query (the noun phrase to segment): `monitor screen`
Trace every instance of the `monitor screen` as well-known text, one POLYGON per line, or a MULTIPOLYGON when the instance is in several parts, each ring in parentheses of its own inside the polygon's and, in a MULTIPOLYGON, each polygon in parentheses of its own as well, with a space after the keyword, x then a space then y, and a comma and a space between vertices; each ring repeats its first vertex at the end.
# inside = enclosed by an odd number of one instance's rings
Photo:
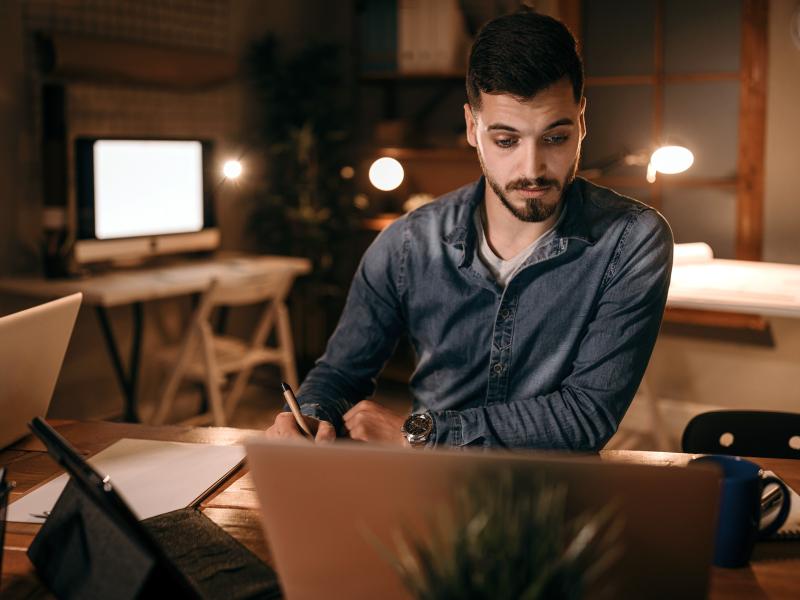
POLYGON ((80 262, 212 249, 218 244, 218 232, 214 227, 209 168, 211 149, 210 142, 198 140, 158 139, 111 139, 81 138, 76 141, 77 227, 76 259, 80 262))
POLYGON ((203 227, 203 193, 202 148, 200 141, 98 140, 93 146, 95 235, 96 239, 108 239, 200 231, 203 227))

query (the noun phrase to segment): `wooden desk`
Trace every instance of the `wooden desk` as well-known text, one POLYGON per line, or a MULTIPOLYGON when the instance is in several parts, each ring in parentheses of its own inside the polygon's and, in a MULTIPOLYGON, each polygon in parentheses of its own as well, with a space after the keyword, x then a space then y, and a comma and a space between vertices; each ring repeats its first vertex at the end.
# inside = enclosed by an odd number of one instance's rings
MULTIPOLYGON (((768 542, 757 545, 751 565, 741 569, 712 569, 710 598, 717 599, 800 598, 800 542, 768 542)), ((121 423, 54 421, 53 425, 85 455, 91 456, 122 437, 222 444, 235 444, 260 431, 225 428, 156 427, 121 423)), ((261 530, 256 494, 249 476, 245 471, 240 471, 200 505, 204 513, 263 560, 271 565, 271 558, 261 530)), ((48 596, 39 583, 25 553, 40 525, 13 523, 7 526, 2 580, 0 584, 3 598, 48 596)), ((42 446, 30 437, 0 453, 0 465, 8 466, 9 478, 17 482, 12 501, 60 469, 47 457, 42 446)), ((622 451, 602 452, 603 459, 667 465, 683 465, 690 459, 690 455, 673 453, 622 451)), ((776 472, 794 489, 800 489, 800 461, 759 459, 761 465, 776 472)))
POLYGON ((211 258, 171 262, 158 267, 119 269, 96 275, 71 279, 46 279, 39 277, 0 278, 0 292, 45 300, 82 292, 84 305, 94 306, 124 399, 124 421, 139 422, 136 391, 141 353, 141 341, 144 328, 143 302, 200 293, 207 289, 212 280, 245 277, 254 277, 267 273, 283 273, 290 279, 311 272, 311 263, 308 259, 294 257, 221 254, 211 258), (130 304, 133 312, 133 332, 127 370, 124 365, 111 325, 107 309, 130 304))

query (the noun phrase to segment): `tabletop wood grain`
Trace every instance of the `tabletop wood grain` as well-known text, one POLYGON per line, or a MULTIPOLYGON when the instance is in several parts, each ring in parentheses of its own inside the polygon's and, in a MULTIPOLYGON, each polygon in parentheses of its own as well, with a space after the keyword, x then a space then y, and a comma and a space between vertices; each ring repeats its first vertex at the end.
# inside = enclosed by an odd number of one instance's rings
MULTIPOLYGON (((750 566, 739 569, 712 568, 709 598, 715 599, 800 598, 800 541, 771 541, 757 544, 750 566)), ((175 426, 154 426, 101 422, 50 421, 83 455, 91 456, 121 438, 155 439, 227 445, 240 443, 252 435, 260 435, 259 431, 228 428, 195 428, 175 426)), ((245 470, 239 470, 201 503, 201 511, 267 563, 271 563, 271 555, 262 531, 258 515, 258 501, 251 478, 245 470)), ((26 551, 40 526, 34 524, 8 523, 6 534, 1 591, 3 598, 26 597, 47 597, 27 558, 26 551)), ((17 482, 12 500, 59 473, 60 469, 46 454, 42 445, 29 437, 0 453, 0 465, 7 466, 10 479, 17 482)), ((604 460, 623 461, 659 465, 684 465, 691 459, 691 455, 659 452, 608 451, 600 454, 604 460)), ((763 467, 774 471, 796 490, 800 490, 800 461, 769 459, 754 459, 763 467)))

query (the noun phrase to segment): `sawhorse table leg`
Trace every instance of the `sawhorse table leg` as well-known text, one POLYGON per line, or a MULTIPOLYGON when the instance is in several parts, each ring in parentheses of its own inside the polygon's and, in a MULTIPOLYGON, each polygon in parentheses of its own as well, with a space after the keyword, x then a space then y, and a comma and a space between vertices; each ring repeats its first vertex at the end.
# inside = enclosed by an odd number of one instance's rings
POLYGON ((141 343, 143 328, 143 306, 141 302, 132 303, 133 321, 132 339, 129 360, 129 366, 127 373, 123 363, 106 308, 102 306, 96 306, 96 313, 102 329, 107 349, 111 358, 117 379, 122 391, 124 403, 123 421, 134 423, 140 422, 137 407, 137 386, 141 349, 141 343))

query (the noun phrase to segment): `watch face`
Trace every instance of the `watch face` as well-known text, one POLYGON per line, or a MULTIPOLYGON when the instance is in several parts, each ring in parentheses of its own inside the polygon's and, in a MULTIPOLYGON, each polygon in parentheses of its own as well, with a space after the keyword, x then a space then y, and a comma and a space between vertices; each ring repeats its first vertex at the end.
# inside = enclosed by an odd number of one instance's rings
POLYGON ((798 3, 797 7, 796 7, 792 16, 790 25, 791 27, 791 33, 793 41, 796 47, 800 50, 800 3, 798 3))
POLYGON ((413 415, 406 421, 405 428, 406 433, 412 436, 418 436, 427 434, 431 428, 431 418, 427 415, 413 415))

